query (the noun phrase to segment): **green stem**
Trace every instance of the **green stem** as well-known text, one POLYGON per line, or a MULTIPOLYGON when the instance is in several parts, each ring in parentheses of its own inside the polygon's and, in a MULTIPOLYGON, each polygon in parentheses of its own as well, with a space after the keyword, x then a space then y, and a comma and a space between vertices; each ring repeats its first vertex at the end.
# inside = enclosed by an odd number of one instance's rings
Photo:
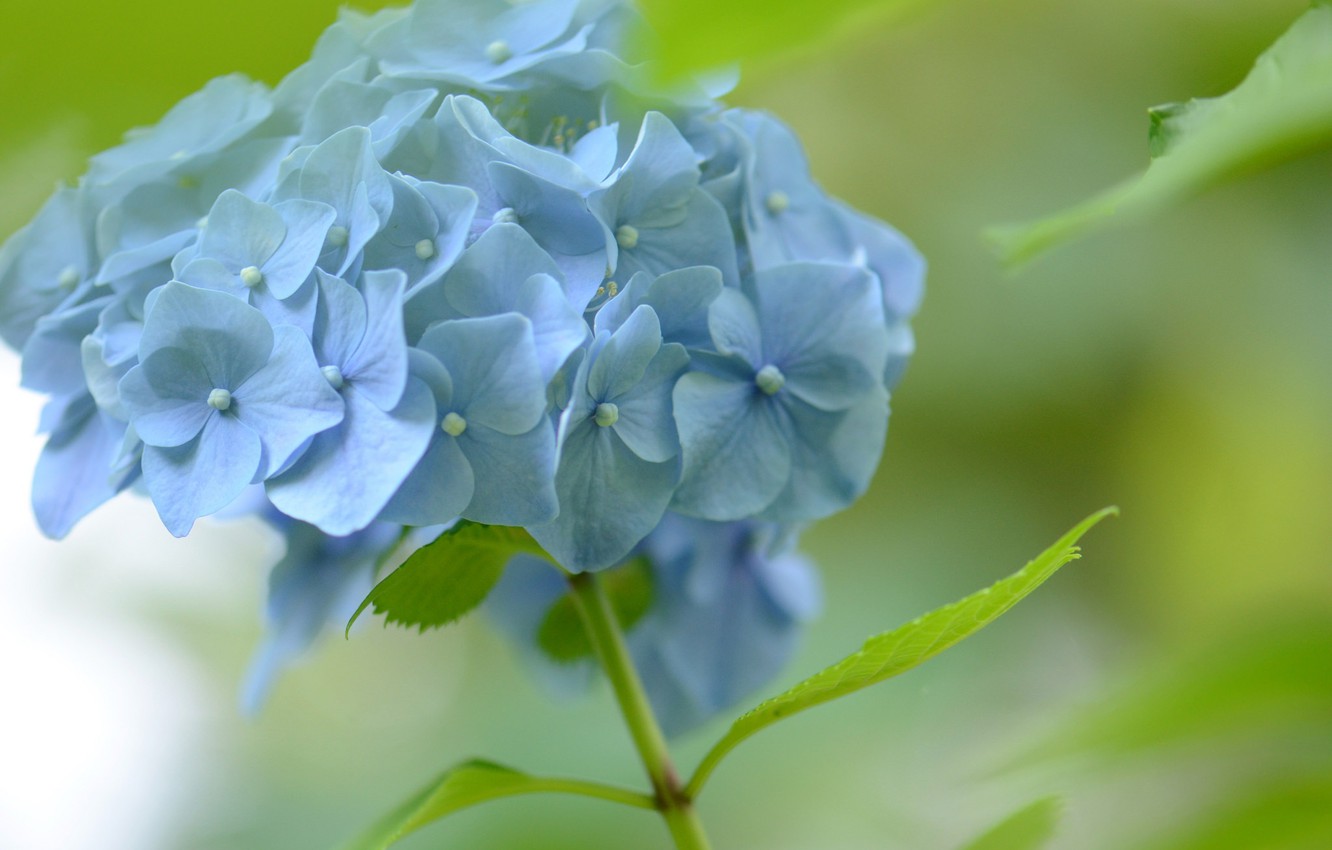
POLYGON ((656 807, 661 813, 678 850, 710 850, 710 845, 692 800, 684 791, 671 761, 666 743, 631 658, 616 616, 596 574, 583 572, 569 577, 575 600, 592 644, 601 662, 653 787, 656 807))

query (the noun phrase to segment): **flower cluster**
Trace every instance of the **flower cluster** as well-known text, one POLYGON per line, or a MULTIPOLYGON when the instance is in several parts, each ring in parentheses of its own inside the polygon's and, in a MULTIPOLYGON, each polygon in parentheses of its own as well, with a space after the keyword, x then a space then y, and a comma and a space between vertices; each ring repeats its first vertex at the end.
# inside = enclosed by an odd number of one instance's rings
MULTIPOLYGON (((658 566, 662 616, 677 637, 656 647, 663 666, 684 669, 713 624, 788 592, 766 587, 782 569, 752 546, 703 541, 751 540, 753 524, 800 524, 842 509, 866 489, 883 445, 890 391, 913 347, 908 322, 920 299, 924 263, 903 236, 829 198, 815 185, 792 133, 765 113, 724 109, 702 82, 659 91, 629 34, 641 24, 632 8, 614 0, 421 0, 409 9, 345 15, 322 36, 312 59, 271 90, 236 76, 217 79, 120 145, 96 156, 78 186, 59 189, 30 225, 0 249, 0 337, 23 352, 23 385, 51 396, 41 426, 51 435, 36 470, 32 500, 41 528, 59 538, 89 511, 129 486, 145 490, 173 535, 233 503, 253 505, 291 539, 281 592, 299 597, 300 577, 318 586, 350 556, 387 547, 385 528, 468 521, 524 527, 569 571, 609 569, 646 545, 658 566), (690 554, 715 545, 704 577, 669 590, 690 554), (310 534, 349 539, 317 544, 310 534)), ((698 680, 685 687, 697 706, 728 701, 730 685, 698 680)))

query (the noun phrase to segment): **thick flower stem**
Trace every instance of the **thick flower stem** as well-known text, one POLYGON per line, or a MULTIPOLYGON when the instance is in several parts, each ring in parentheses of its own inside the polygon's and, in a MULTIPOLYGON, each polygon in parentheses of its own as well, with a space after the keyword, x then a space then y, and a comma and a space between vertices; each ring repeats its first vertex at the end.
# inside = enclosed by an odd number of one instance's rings
POLYGON ((601 662, 653 787, 656 806, 662 815, 678 850, 710 850, 710 845, 692 801, 685 792, 671 762, 667 746, 629 652, 616 616, 596 574, 583 573, 569 576, 575 599, 590 640, 601 662))

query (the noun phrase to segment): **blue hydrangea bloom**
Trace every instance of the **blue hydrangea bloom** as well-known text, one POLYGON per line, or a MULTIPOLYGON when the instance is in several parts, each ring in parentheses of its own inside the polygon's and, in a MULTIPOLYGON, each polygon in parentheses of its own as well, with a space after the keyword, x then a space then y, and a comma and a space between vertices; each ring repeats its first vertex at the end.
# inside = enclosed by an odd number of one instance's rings
POLYGON ((633 640, 651 692, 673 728, 692 726, 774 672, 817 595, 807 565, 757 542, 772 523, 790 528, 845 508, 868 487, 884 442, 889 398, 915 348, 910 323, 921 302, 925 262, 902 233, 831 198, 814 180, 796 137, 769 114, 725 108, 718 99, 734 80, 719 77, 658 87, 642 19, 626 0, 421 0, 370 15, 347 11, 321 37, 310 60, 272 89, 235 75, 216 80, 93 161, 0 248, 0 338, 23 353, 23 384, 50 397, 39 427, 49 436, 33 481, 33 507, 44 532, 59 538, 99 504, 132 487, 149 495, 170 532, 183 536, 205 514, 258 511, 288 538, 289 554, 274 576, 271 642, 256 684, 306 646, 338 599, 363 587, 375 554, 398 529, 471 521, 526 527, 568 571, 611 569, 635 552, 653 560, 658 595, 633 640))

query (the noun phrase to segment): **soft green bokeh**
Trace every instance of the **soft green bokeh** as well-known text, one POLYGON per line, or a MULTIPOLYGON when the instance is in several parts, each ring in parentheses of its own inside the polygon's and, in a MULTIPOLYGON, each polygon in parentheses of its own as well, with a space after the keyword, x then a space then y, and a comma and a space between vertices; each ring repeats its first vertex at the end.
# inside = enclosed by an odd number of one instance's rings
POLYGON ((1230 92, 1150 109, 1152 162, 1146 172, 1061 212, 1028 224, 992 228, 989 235, 1006 265, 1017 266, 1063 242, 1092 230, 1159 213, 1220 181, 1311 150, 1332 146, 1332 1, 1319 0, 1259 57, 1243 82, 1230 92))
MULTIPOLYGON (((1066 804, 1055 847, 1094 850, 1247 850, 1265 833, 1277 850, 1326 848, 1332 732, 1328 621, 1332 620, 1332 332, 1332 155, 1314 154, 1212 192, 1142 227, 1089 238, 1009 282, 977 235, 986 224, 1038 215, 1143 168, 1147 160, 1145 105, 1231 90, 1261 52, 1307 8, 1304 0, 951 0, 889 28, 870 28, 743 83, 731 102, 770 109, 795 127, 828 189, 902 227, 931 259, 930 289, 917 328, 920 351, 896 397, 886 459, 871 493, 851 511, 816 526, 806 542, 827 576, 827 611, 775 692, 833 661, 867 636, 996 580, 1094 507, 1117 502, 1124 516, 1097 532, 1088 560, 978 636, 903 678, 781 724, 738 751, 709 785, 700 806, 717 847, 780 850, 958 847, 1030 800, 1056 793, 1066 804)), ((169 846, 209 850, 317 849, 342 843, 449 765, 479 754, 533 772, 645 785, 609 696, 552 702, 481 619, 425 635, 371 628, 329 643, 281 682, 263 715, 247 723, 230 706, 258 628, 259 547, 238 547, 223 571, 257 600, 222 617, 151 600, 121 606, 195 660, 216 702, 169 846)), ((243 69, 271 81, 302 57, 335 10, 332 2, 151 3, 6 3, 0 60, 1 229, 26 221, 57 179, 76 176, 82 157, 157 114, 212 75, 243 69)), ((580 798, 512 799, 468 810, 401 843, 403 848, 665 849, 668 839, 652 815, 580 798)), ((722 720, 678 745, 685 771, 728 724, 722 720)))

